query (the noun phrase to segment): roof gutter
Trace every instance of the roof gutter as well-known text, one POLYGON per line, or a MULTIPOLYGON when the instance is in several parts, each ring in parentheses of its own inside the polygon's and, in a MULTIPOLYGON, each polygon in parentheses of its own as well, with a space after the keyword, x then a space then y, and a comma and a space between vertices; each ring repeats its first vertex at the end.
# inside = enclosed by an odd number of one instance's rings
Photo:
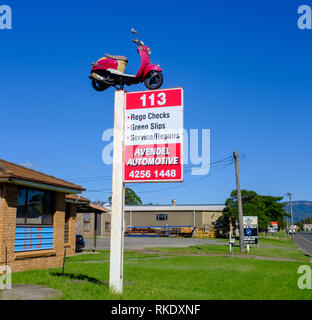
POLYGON ((90 202, 83 201, 79 201, 68 199, 65 200, 66 203, 70 203, 80 205, 88 205, 89 203, 90 202))
POLYGON ((11 178, 6 180, 6 182, 10 182, 10 183, 24 186, 29 187, 47 190, 60 192, 65 193, 71 193, 75 194, 83 192, 80 190, 74 189, 61 187, 45 184, 18 179, 14 178, 11 178))

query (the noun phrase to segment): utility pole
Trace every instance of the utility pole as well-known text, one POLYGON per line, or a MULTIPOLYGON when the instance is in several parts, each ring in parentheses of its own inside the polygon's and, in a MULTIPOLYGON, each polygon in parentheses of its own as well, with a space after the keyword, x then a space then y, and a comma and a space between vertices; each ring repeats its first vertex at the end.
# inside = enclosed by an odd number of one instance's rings
POLYGON ((237 190, 238 213, 239 227, 239 231, 240 251, 243 252, 244 252, 244 238, 243 219, 242 200, 241 194, 240 183, 239 161, 239 156, 236 150, 235 152, 234 150, 233 154, 235 161, 236 184, 237 190))
POLYGON ((293 225, 293 218, 292 203, 291 196, 291 192, 288 193, 289 199, 290 212, 291 218, 291 225, 293 225))
POLYGON ((289 199, 290 214, 291 216, 291 226, 292 230, 291 228, 292 232, 291 233, 293 239, 293 218, 292 203, 291 196, 291 192, 288 193, 289 199))
MULTIPOLYGON (((288 218, 286 215, 284 220, 285 222, 285 230, 287 234, 288 226, 288 218)), ((287 208, 288 205, 286 201, 285 206, 285 212, 288 213, 288 206, 287 208)))

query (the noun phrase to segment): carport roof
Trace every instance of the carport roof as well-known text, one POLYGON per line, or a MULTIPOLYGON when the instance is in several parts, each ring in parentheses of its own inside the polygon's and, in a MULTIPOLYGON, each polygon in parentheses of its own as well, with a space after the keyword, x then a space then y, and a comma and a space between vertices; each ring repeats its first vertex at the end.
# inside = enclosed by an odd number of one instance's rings
POLYGON ((93 212, 98 213, 107 213, 111 212, 106 208, 92 203, 91 202, 88 198, 86 198, 79 195, 71 194, 70 195, 66 195, 66 202, 71 203, 75 203, 77 206, 77 212, 80 213, 89 213, 93 212))
POLYGON ((88 203, 92 202, 89 199, 79 195, 73 194, 69 194, 67 195, 66 196, 66 201, 84 202, 88 203))

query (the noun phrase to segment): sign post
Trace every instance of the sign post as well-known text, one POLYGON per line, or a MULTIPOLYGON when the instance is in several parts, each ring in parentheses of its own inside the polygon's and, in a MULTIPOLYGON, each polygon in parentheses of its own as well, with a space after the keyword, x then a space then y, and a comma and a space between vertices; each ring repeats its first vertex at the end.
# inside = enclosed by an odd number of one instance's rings
POLYGON ((132 182, 183 182, 183 88, 165 89, 126 93, 122 90, 115 91, 114 124, 113 159, 112 192, 110 258, 110 271, 109 286, 113 292, 121 294, 123 287, 124 221, 124 183, 132 182))
POLYGON ((124 121, 125 99, 125 91, 119 90, 115 92, 114 121, 113 159, 112 190, 111 223, 110 255, 110 269, 109 286, 112 291, 116 293, 122 293, 123 285, 123 263, 124 231, 124 192, 123 173, 124 165, 123 167, 124 149, 124 121))
POLYGON ((247 246, 247 252, 249 252, 249 244, 258 244, 258 217, 256 216, 243 216, 244 237, 244 242, 247 246))

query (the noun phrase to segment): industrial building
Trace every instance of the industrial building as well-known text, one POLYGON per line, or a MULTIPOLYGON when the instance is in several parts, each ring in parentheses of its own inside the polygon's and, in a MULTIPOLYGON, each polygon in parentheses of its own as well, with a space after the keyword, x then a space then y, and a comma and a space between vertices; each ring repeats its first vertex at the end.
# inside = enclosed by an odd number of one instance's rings
MULTIPOLYGON (((135 227, 139 228, 154 227, 158 228, 163 227, 177 227, 190 226, 194 228, 215 227, 220 222, 225 206, 218 204, 212 205, 199 204, 191 205, 193 204, 181 205, 177 204, 175 200, 172 200, 172 205, 139 205, 133 206, 129 205, 125 205, 124 209, 125 213, 125 231, 129 228, 135 227)), ((107 205, 108 213, 97 215, 97 223, 96 234, 97 236, 106 237, 110 235, 110 227, 111 207, 107 205)), ((80 228, 82 235, 89 237, 94 237, 94 214, 85 214, 81 219, 80 228)))

